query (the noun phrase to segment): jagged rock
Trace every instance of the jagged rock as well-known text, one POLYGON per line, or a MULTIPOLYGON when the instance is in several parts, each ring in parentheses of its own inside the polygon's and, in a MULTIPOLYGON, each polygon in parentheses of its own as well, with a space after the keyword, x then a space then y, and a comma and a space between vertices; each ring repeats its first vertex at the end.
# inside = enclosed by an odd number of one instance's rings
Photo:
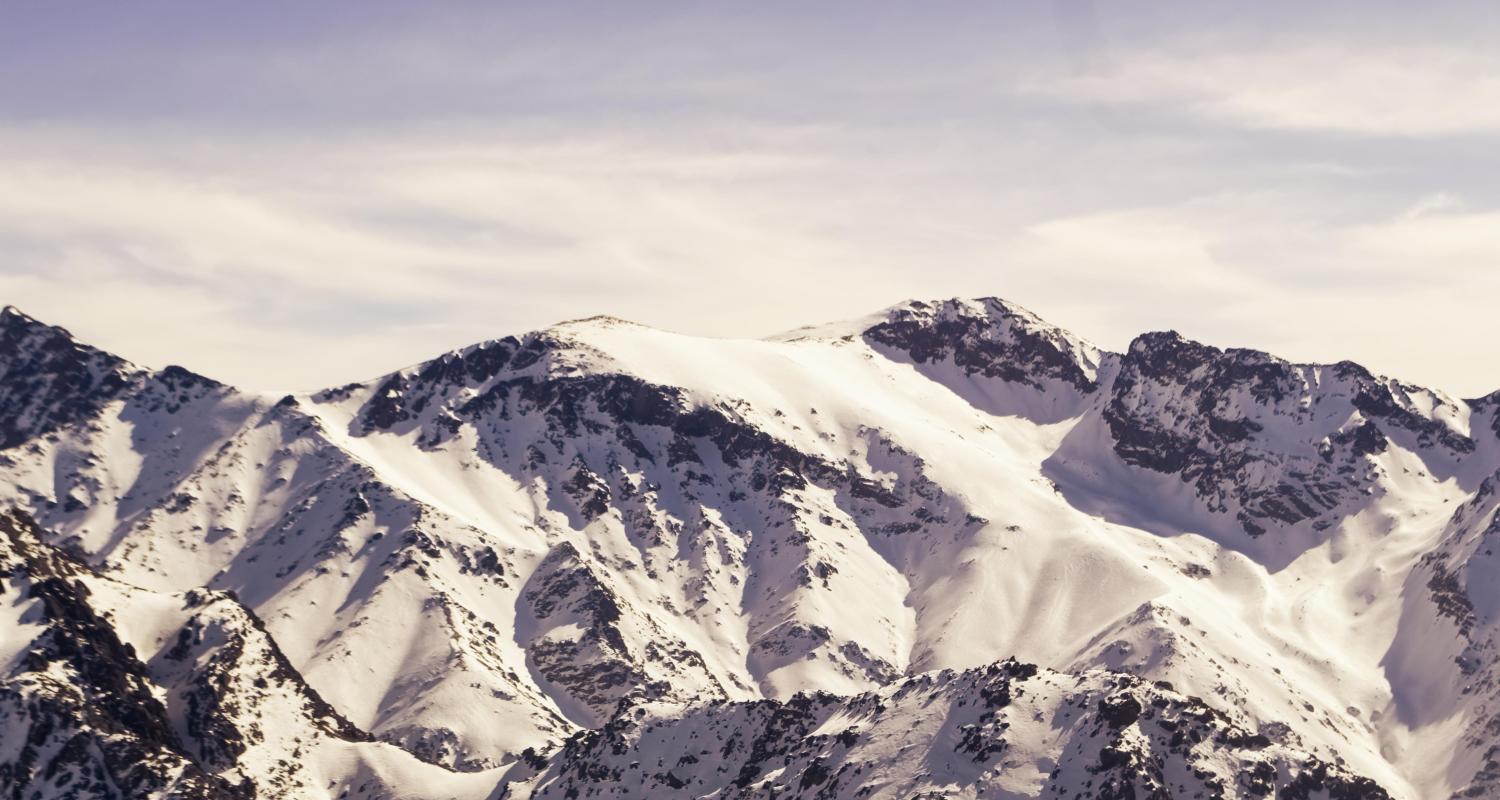
POLYGON ((1474 452, 1475 440, 1418 410, 1435 402, 1414 396, 1426 391, 1379 379, 1350 362, 1327 366, 1294 364, 1254 350, 1221 350, 1166 332, 1139 336, 1122 357, 1103 416, 1112 436, 1115 452, 1128 464, 1177 476, 1194 487, 1209 510, 1233 514, 1248 534, 1258 537, 1270 527, 1310 521, 1326 527, 1352 502, 1366 495, 1377 482, 1379 471, 1371 459, 1387 448, 1387 431, 1403 430, 1415 434, 1418 445, 1459 456, 1474 452))
POLYGON ((659 705, 627 708, 598 730, 578 733, 547 759, 545 768, 507 788, 509 796, 552 797, 890 798, 1081 797, 1124 799, 1146 797, 1330 797, 1389 798, 1385 790, 1368 778, 1249 732, 1241 722, 1202 703, 1130 676, 1105 673, 1067 676, 1011 660, 959 673, 933 673, 903 678, 877 691, 844 698, 824 693, 800 694, 787 701, 697 704, 683 711, 659 705), (1037 768, 1038 756, 1057 766, 1048 771, 1037 768))

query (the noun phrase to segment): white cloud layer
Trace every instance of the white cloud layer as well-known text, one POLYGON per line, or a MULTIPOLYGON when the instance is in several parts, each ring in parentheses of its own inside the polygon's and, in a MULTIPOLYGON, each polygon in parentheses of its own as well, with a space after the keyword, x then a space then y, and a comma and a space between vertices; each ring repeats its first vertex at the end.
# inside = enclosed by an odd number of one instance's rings
POLYGON ((878 4, 845 13, 773 7, 764 13, 597 11, 597 18, 513 8, 425 19, 371 12, 358 27, 300 21, 296 30, 231 35, 194 16, 170 42, 157 27, 121 19, 103 39, 76 28, 42 49, 24 23, 0 24, 0 298, 145 364, 178 363, 252 389, 308 388, 368 377, 474 341, 601 312, 704 335, 751 336, 867 312, 910 296, 1003 295, 1112 348, 1145 330, 1171 328, 1219 345, 1263 347, 1299 360, 1360 360, 1374 369, 1469 396, 1500 388, 1485 364, 1500 321, 1489 309, 1500 268, 1500 191, 1491 166, 1500 135, 1500 65, 1480 25, 1445 38, 1406 31, 1399 14, 1358 27, 1351 16, 1291 26, 1278 19, 1221 20, 1194 4, 1158 18, 1075 2, 1049 10, 974 8, 916 16, 878 4))

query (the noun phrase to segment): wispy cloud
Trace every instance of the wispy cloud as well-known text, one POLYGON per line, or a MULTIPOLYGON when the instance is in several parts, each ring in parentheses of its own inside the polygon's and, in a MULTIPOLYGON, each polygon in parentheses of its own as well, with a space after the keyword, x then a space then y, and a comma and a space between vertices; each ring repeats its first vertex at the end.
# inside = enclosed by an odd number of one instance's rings
POLYGON ((1279 44, 1226 51, 1206 48, 1174 52, 1129 53, 1087 72, 1041 78, 1030 90, 1091 103, 1148 107, 1194 115, 1214 121, 1257 128, 1375 136, 1426 137, 1500 132, 1500 54, 1491 48, 1371 45, 1325 43, 1279 44))
POLYGON ((1355 358, 1407 378, 1477 394, 1500 380, 1472 369, 1500 330, 1484 301, 1496 260, 1500 186, 1488 168, 1500 136, 1500 66, 1484 30, 1426 9, 1421 21, 1455 34, 1413 33, 1412 12, 1391 2, 1340 11, 1272 3, 1250 7, 943 4, 941 14, 897 4, 758 5, 754 11, 672 5, 560 7, 455 4, 425 11, 376 1, 351 24, 332 2, 277 15, 177 8, 168 26, 100 4, 95 26, 79 27, 40 6, 0 10, 0 297, 148 364, 174 361, 249 387, 310 387, 370 376, 469 342, 599 312, 704 335, 759 335, 811 322, 860 314, 908 296, 1002 294, 1116 348, 1142 329, 1172 327, 1220 344, 1261 345, 1301 359, 1355 358))
MULTIPOLYGON (((140 343, 147 329, 124 336, 144 359, 184 359, 203 370, 255 385, 270 360, 215 362, 207 344, 216 339, 266 340, 266 336, 343 340, 339 375, 325 373, 332 358, 298 359, 275 366, 280 380, 307 386, 374 374, 469 341, 539 327, 562 318, 604 310, 700 330, 729 321, 743 333, 760 332, 807 317, 770 318, 751 304, 725 310, 718 301, 739 292, 769 299, 771 283, 847 260, 842 244, 811 234, 782 211, 779 194, 760 192, 752 184, 788 173, 790 160, 756 153, 712 154, 654 150, 596 139, 582 146, 437 139, 330 147, 311 158, 300 149, 279 159, 262 152, 243 165, 219 162, 208 180, 196 169, 159 161, 129 165, 34 157, 0 161, 0 242, 8 253, 0 284, 7 299, 64 322, 82 317, 118 342, 116 331, 144 315, 154 320, 154 342, 140 343), (690 314, 662 313, 696 290, 705 298, 690 314), (368 345, 373 333, 405 335, 394 351, 368 345), (175 330, 216 328, 223 336, 172 336, 175 330), (724 186, 751 184, 737 193, 724 186)), ((792 314, 817 314, 812 298, 792 314)))

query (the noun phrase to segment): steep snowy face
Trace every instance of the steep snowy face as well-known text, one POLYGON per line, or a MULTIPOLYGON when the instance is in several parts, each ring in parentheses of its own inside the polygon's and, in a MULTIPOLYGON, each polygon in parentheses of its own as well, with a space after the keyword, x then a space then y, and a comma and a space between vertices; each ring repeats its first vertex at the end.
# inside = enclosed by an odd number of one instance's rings
MULTIPOLYGON (((827 439, 795 435, 799 429, 781 409, 663 382, 623 354, 656 332, 609 320, 591 320, 524 337, 481 345, 373 382, 317 395, 330 427, 348 430, 351 448, 379 457, 397 436, 418 446, 426 476, 493 471, 491 506, 525 507, 523 547, 536 549, 516 598, 515 630, 529 669, 574 722, 600 725, 622 701, 780 695, 812 680, 839 687, 868 688, 899 673, 906 659, 904 583, 858 531, 897 535, 953 514, 930 484, 908 486, 876 474, 865 458, 838 457, 827 439), (858 600, 858 586, 872 582, 879 594, 858 600)), ((442 477, 418 477, 434 502, 477 521, 487 515, 443 495, 442 477)), ((862 431, 850 444, 877 457, 888 448, 874 431, 862 431)))
MULTIPOLYGON (((40 323, 8 308, 0 316, 0 470, 7 495, 16 497, 48 527, 79 536, 85 549, 104 557, 100 544, 112 534, 117 523, 151 505, 170 507, 192 500, 169 491, 182 473, 193 469, 200 454, 197 448, 241 422, 253 401, 222 384, 173 365, 154 373, 74 340, 65 330, 40 323)), ((112 539, 114 545, 131 548, 143 543, 112 539)))
POLYGON ((212 392, 227 390, 223 385, 174 365, 153 374, 113 355, 76 341, 66 330, 39 322, 8 306, 0 311, 0 451, 96 419, 111 402, 134 397, 145 410, 175 413, 190 402, 212 392))
POLYGON ((494 780, 456 774, 379 742, 344 718, 305 683, 256 616, 228 594, 197 590, 181 595, 160 595, 104 577, 44 542, 33 522, 22 514, 0 515, 0 587, 7 615, 0 686, 0 782, 18 797, 74 798, 159 797, 239 800, 266 797, 485 797, 494 780))
POLYGON ((1500 474, 1488 476, 1470 500, 1456 508, 1436 549, 1424 555, 1406 581, 1408 602, 1384 665, 1395 692, 1396 708, 1403 720, 1414 727, 1461 721, 1461 733, 1455 743, 1453 772, 1468 779, 1454 793, 1460 797, 1491 797, 1500 791, 1500 677, 1496 674, 1500 659, 1500 512, 1500 474))
POLYGON ((165 708, 154 693, 148 671, 114 629, 91 605, 80 567, 43 544, 24 517, 0 515, 0 586, 7 615, 0 689, 0 782, 18 796, 76 797, 153 796, 169 790, 188 798, 226 798, 236 796, 225 782, 208 773, 185 754, 165 708))
POLYGON ((567 735, 574 728, 525 674, 527 668, 507 644, 511 639, 514 567, 500 542, 425 505, 328 440, 317 419, 303 412, 299 400, 251 397, 174 367, 153 373, 139 370, 111 401, 93 406, 87 417, 0 454, 0 467, 9 500, 35 513, 60 541, 115 577, 157 591, 179 593, 202 587, 236 592, 262 618, 292 665, 339 710, 381 739, 451 766, 479 769, 529 744, 567 735), (399 640, 375 630, 374 619, 407 634, 408 653, 392 653, 399 640))
POLYGON ((1484 397, 1468 401, 1474 416, 1476 426, 1483 426, 1487 422, 1488 427, 1497 439, 1500 439, 1500 390, 1484 397))
POLYGON ((1386 467, 1378 459, 1393 443, 1417 455, 1433 473, 1451 475, 1457 462, 1476 451, 1476 444, 1466 431, 1467 410, 1435 393, 1376 376, 1352 363, 1325 365, 1293 364, 1258 351, 1208 347, 1169 332, 1146 334, 1136 339, 1121 359, 1103 412, 1117 455, 1131 465, 1179 477, 1192 486, 1208 511, 1233 515, 1248 536, 1261 536, 1269 528, 1309 522, 1315 530, 1327 530, 1372 492, 1384 490, 1379 484, 1386 467))

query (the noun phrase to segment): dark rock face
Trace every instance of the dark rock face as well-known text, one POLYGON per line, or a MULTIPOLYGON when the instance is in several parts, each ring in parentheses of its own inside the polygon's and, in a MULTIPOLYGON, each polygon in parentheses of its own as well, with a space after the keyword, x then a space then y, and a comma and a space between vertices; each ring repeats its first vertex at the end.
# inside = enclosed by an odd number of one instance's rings
POLYGON ((7 306, 0 314, 0 450, 7 449, 70 424, 81 422, 96 414, 99 409, 126 390, 131 380, 130 367, 125 361, 102 351, 77 343, 65 330, 40 323, 7 306))
MULTIPOLYGON (((776 493, 803 488, 810 484, 847 486, 852 499, 896 509, 906 501, 850 467, 806 452, 742 418, 731 403, 705 404, 695 402, 682 388, 650 383, 632 375, 607 372, 584 374, 532 368, 570 345, 543 333, 519 342, 501 339, 467 355, 453 356, 422 366, 414 375, 398 374, 384 380, 362 408, 359 425, 368 432, 399 424, 420 425, 419 443, 443 442, 465 424, 481 432, 506 430, 533 416, 545 420, 538 439, 531 444, 524 470, 546 472, 554 461, 567 466, 559 486, 585 521, 596 519, 621 500, 609 484, 606 466, 579 457, 571 444, 578 440, 598 437, 618 449, 617 464, 632 460, 644 468, 678 468, 706 479, 692 467, 701 464, 698 443, 709 447, 725 465, 749 477, 753 491, 776 493), (647 447, 637 432, 649 428, 665 429, 669 438, 666 447, 647 447), (482 351, 485 371, 474 369, 472 359, 482 351)), ((480 445, 481 453, 502 469, 515 470, 516 464, 480 445)))
POLYGON ((1337 379, 1351 386, 1353 397, 1351 404, 1367 418, 1385 423, 1393 430, 1402 429, 1415 434, 1417 446, 1421 448, 1440 448, 1454 454, 1462 455, 1474 452, 1476 444, 1472 438, 1456 431, 1441 423, 1417 413, 1407 399, 1407 395, 1419 389, 1388 380, 1381 380, 1360 365, 1346 361, 1334 365, 1330 368, 1337 379))
MULTIPOLYGON (((174 646, 166 658, 193 665, 190 690, 186 694, 191 706, 187 715, 189 730, 202 747, 209 748, 240 741, 243 734, 235 729, 242 719, 240 706, 252 706, 272 685, 295 698, 307 723, 329 736, 349 742, 373 741, 372 737, 345 718, 306 683, 268 633, 262 620, 228 593, 197 591, 189 593, 188 602, 201 609, 179 631, 174 646), (247 669, 250 657, 254 659, 254 669, 247 669)), ((205 758, 205 762, 214 763, 221 759, 205 758)))
POLYGON ((112 798, 140 797, 167 792, 174 798, 246 798, 254 795, 247 787, 236 787, 203 769, 189 757, 162 704, 152 692, 149 672, 130 646, 121 642, 108 622, 94 612, 83 584, 74 579, 83 569, 44 544, 29 519, 20 515, 0 516, 0 561, 8 580, 28 585, 27 596, 39 602, 45 629, 22 660, 0 684, 0 740, 15 757, 0 765, 0 785, 9 797, 112 798))
POLYGON ((1440 559, 1429 559, 1423 564, 1429 569, 1431 576, 1427 583, 1431 598, 1439 616, 1448 618, 1458 627, 1460 635, 1466 639, 1470 637, 1476 622, 1473 605, 1464 586, 1460 581, 1457 575, 1446 568, 1440 559))
MULTIPOLYGON (((1500 632, 1495 625, 1496 608, 1490 598, 1500 565, 1494 556, 1500 552, 1500 471, 1486 478, 1472 497, 1453 511, 1439 548, 1422 557, 1408 583, 1414 588, 1426 585, 1429 615, 1412 624, 1426 643, 1434 627, 1456 634, 1447 652, 1464 684, 1464 694, 1474 698, 1461 742, 1477 751, 1481 760, 1477 771, 1451 795, 1455 798, 1486 798, 1500 796, 1500 684, 1493 678, 1493 666, 1500 657, 1500 632)), ((1427 710, 1435 715, 1442 711, 1427 710)))
POLYGON ((342 716, 303 680, 268 634, 262 621, 227 592, 191 591, 186 601, 195 610, 155 669, 168 684, 185 728, 186 749, 203 765, 220 775, 242 775, 241 781, 260 797, 279 796, 309 788, 299 764, 283 761, 248 774, 239 767, 247 751, 295 729, 307 740, 318 734, 349 742, 368 742, 374 739, 342 716), (272 717, 264 713, 267 706, 279 709, 280 715, 272 717))
POLYGON ((1355 364, 1343 363, 1325 367, 1293 364, 1255 350, 1223 350, 1186 340, 1171 332, 1139 336, 1122 358, 1103 417, 1113 437, 1115 451, 1126 463, 1175 476, 1194 486, 1210 511, 1234 513, 1247 534, 1258 536, 1271 525, 1291 525, 1311 519, 1319 528, 1329 524, 1341 506, 1369 490, 1377 475, 1369 458, 1385 451, 1393 430, 1413 435, 1420 447, 1439 448, 1456 457, 1474 452, 1475 441, 1417 412, 1406 394, 1416 389, 1376 378, 1355 364), (1362 419, 1351 427, 1339 427, 1354 414, 1362 419), (1284 432, 1267 432, 1268 425, 1284 432))
POLYGON ((915 302, 892 312, 888 319, 866 330, 863 337, 870 343, 900 351, 919 364, 951 361, 966 372, 1041 389, 1043 379, 1059 380, 1086 394, 1098 389, 1089 353, 1064 332, 1045 323, 1029 312, 994 297, 973 301, 915 302))
MULTIPOLYGON (((1488 419, 1488 428, 1500 440, 1500 390, 1484 397, 1467 401, 1472 411, 1482 419, 1488 419)), ((1476 422, 1476 427, 1480 424, 1476 422)))
MULTIPOLYGON (((389 430, 417 417, 434 401, 439 401, 455 387, 481 383, 498 374, 510 364, 519 368, 534 363, 545 348, 545 342, 533 339, 522 353, 521 343, 512 337, 488 342, 429 361, 416 374, 396 373, 388 377, 365 404, 360 414, 367 430, 389 430)), ((332 392, 320 395, 319 400, 331 399, 332 392)))
POLYGON ((659 627, 649 616, 623 606, 624 601, 586 564, 578 550, 565 542, 550 553, 523 592, 524 601, 540 634, 528 644, 528 661, 539 674, 595 715, 598 722, 606 720, 618 707, 645 701, 672 700, 677 702, 726 696, 722 687, 708 671, 701 655, 659 627), (552 636, 549 632, 567 626, 577 626, 579 634, 552 636))
POLYGON ((785 702, 710 703, 692 708, 681 716, 653 717, 638 709, 624 709, 599 730, 578 733, 536 770, 533 797, 628 797, 823 798, 858 797, 898 787, 903 796, 937 798, 954 788, 983 797, 998 791, 993 781, 1024 762, 1006 760, 1013 740, 1012 721, 1050 719, 1060 730, 1058 767, 1044 779, 1039 796, 1112 798, 1225 797, 1389 797, 1375 782, 1248 731, 1202 701, 1126 675, 1098 675, 1093 682, 1010 660, 959 673, 944 671, 905 678, 884 689, 847 698, 820 693, 800 694, 785 702), (830 733, 828 720, 845 719, 851 727, 830 733), (917 734, 934 717, 944 723, 917 734), (891 755, 922 752, 921 760, 891 755))
POLYGON ((144 411, 163 411, 174 415, 190 403, 210 395, 227 393, 231 389, 223 384, 175 365, 171 365, 150 376, 150 380, 143 383, 141 389, 132 399, 144 411))
MULTIPOLYGON (((0 797, 129 798, 152 796, 233 800, 288 796, 315 790, 294 754, 324 738, 360 744, 374 739, 343 717, 306 684, 253 613, 228 592, 194 591, 185 596, 189 617, 168 648, 147 664, 117 635, 112 621, 93 607, 85 580, 104 580, 42 539, 31 519, 17 514, 0 516, 0 571, 6 586, 23 589, 38 605, 44 629, 12 672, 0 681, 0 746, 15 757, 0 762, 0 797), (253 770, 244 766, 248 752, 262 747, 253 770)), ((367 788, 378 793, 383 787, 374 781, 367 788)))

